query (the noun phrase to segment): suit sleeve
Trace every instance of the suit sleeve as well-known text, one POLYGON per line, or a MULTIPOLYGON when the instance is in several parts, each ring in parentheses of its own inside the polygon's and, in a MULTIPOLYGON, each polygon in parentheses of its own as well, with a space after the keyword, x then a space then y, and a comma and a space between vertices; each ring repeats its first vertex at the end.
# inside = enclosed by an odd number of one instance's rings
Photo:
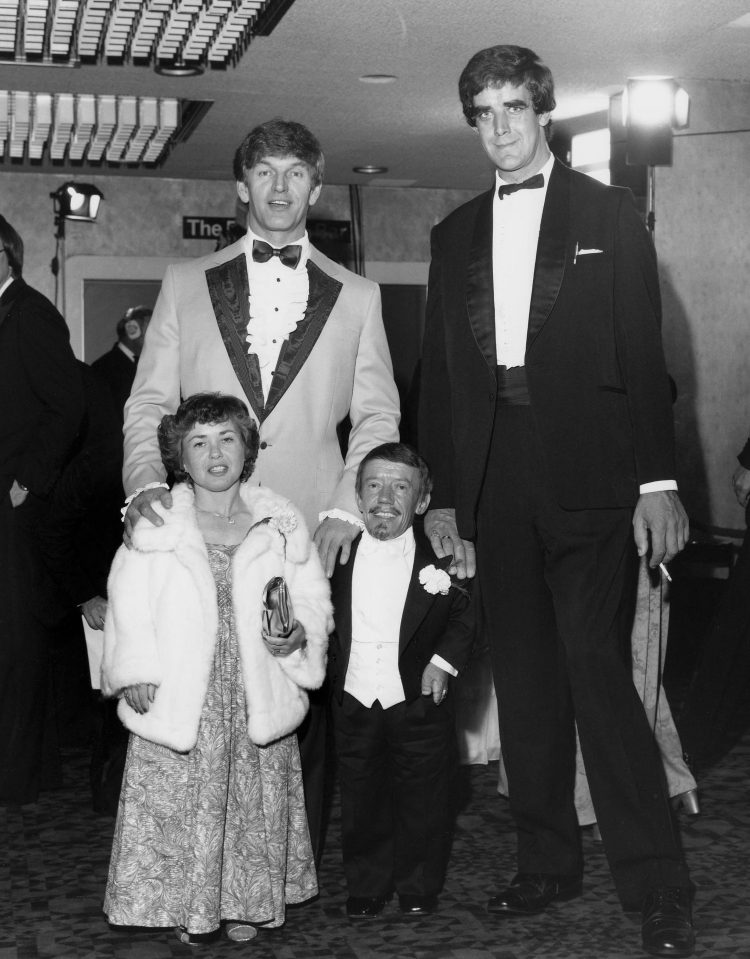
POLYGON ((343 474, 333 494, 332 501, 327 508, 338 508, 357 515, 355 492, 356 473, 360 462, 368 451, 383 443, 397 441, 399 436, 400 405, 398 391, 393 378, 392 362, 382 319, 380 290, 374 284, 365 311, 355 363, 349 414, 351 426, 343 474))
POLYGON ((431 260, 429 277, 425 328, 422 350, 418 412, 418 433, 421 453, 430 467, 433 479, 431 508, 450 508, 455 506, 455 475, 452 418, 452 408, 445 336, 446 321, 443 297, 443 257, 437 229, 433 229, 431 237, 431 260))
POLYGON ((84 410, 83 386, 75 357, 70 345, 68 329, 63 319, 45 299, 31 299, 20 307, 22 315, 19 330, 20 361, 43 409, 37 420, 35 428, 28 436, 28 444, 18 462, 16 480, 40 497, 49 495, 81 426, 84 410))
POLYGON ((453 587, 449 594, 451 601, 451 613, 445 630, 432 651, 450 664, 459 674, 465 666, 471 653, 475 638, 476 630, 475 605, 471 595, 471 582, 461 584, 461 589, 453 587))
POLYGON ((174 268, 168 267, 146 335, 131 394, 125 406, 123 485, 126 495, 152 482, 163 482, 166 477, 159 450, 156 431, 163 415, 175 412, 180 402, 180 334, 176 308, 174 268))
POLYGON ((635 208, 630 193, 623 193, 619 206, 615 236, 614 310, 618 357, 626 387, 635 446, 636 474, 639 485, 676 478, 673 418, 669 384, 660 333, 661 307, 656 259, 653 245, 635 208))

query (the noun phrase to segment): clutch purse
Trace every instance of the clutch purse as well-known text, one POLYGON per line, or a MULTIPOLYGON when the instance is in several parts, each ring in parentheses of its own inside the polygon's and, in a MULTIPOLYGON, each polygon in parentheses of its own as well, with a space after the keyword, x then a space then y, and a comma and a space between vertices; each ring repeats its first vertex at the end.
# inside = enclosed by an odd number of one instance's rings
POLYGON ((283 577, 275 576, 267 583, 264 591, 263 610, 263 629, 269 636, 286 637, 293 631, 294 619, 292 605, 287 584, 283 577))

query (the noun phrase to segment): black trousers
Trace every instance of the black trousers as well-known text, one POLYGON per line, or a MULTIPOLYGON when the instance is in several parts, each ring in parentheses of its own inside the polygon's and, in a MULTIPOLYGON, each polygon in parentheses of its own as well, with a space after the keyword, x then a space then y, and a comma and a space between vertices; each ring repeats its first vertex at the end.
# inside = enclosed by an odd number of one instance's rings
POLYGON ((341 703, 332 699, 332 715, 341 793, 343 864, 350 897, 388 897, 394 890, 403 895, 428 896, 438 895, 444 880, 455 809, 454 790, 457 752, 452 694, 439 707, 427 696, 385 709, 377 701, 368 709, 346 692, 341 703))
POLYGON ((555 502, 548 479, 554 464, 546 464, 535 430, 530 406, 498 406, 488 469, 480 503, 477 546, 479 583, 492 657, 499 708, 501 742, 508 775, 510 802, 517 829, 519 871, 573 876, 583 872, 582 850, 574 803, 575 748, 574 719, 577 724, 592 797, 613 877, 623 904, 635 907, 649 890, 659 885, 690 886, 667 796, 660 758, 623 652, 623 636, 628 635, 632 619, 637 568, 630 509, 564 511, 555 502))
POLYGON ((0 802, 25 804, 36 802, 40 788, 53 788, 61 784, 61 770, 51 698, 50 655, 51 641, 49 586, 38 546, 38 530, 46 519, 47 505, 31 493, 22 505, 13 510, 8 496, 0 505, 0 802))

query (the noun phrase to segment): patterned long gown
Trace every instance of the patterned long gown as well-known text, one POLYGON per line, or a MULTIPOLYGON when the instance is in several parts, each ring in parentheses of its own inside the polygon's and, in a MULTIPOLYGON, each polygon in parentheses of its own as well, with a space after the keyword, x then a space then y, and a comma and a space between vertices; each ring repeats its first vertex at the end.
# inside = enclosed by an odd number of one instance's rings
POLYGON ((179 753, 131 734, 115 830, 104 909, 112 924, 159 927, 180 925, 193 935, 214 931, 224 919, 275 927, 284 924, 285 904, 301 902, 317 894, 317 882, 306 817, 297 739, 293 734, 262 748, 251 743, 246 732, 245 698, 231 604, 231 576, 234 547, 209 546, 209 560, 216 584, 220 620, 213 668, 195 747, 188 753, 179 753))

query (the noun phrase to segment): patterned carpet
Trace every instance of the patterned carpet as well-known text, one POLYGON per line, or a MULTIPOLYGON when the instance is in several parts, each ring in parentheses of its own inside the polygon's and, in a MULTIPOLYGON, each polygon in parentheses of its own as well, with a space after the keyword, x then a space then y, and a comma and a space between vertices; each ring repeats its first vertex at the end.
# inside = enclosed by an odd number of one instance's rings
MULTIPOLYGON (((285 928, 263 932, 249 944, 241 945, 218 939, 195 948, 180 944, 169 930, 124 930, 109 927, 101 910, 114 820, 90 812, 87 771, 88 749, 80 745, 68 745, 64 752, 65 788, 44 794, 36 805, 0 808, 0 959, 165 959, 198 955, 209 959, 251 954, 258 959, 557 959, 626 959, 641 956, 638 916, 623 915, 610 878, 602 845, 594 843, 590 830, 582 832, 587 865, 582 898, 553 906, 533 920, 493 917, 484 910, 488 895, 514 873, 514 839, 506 801, 496 795, 497 763, 461 769, 463 793, 448 876, 436 915, 413 921, 401 916, 393 902, 379 919, 352 924, 344 915, 345 889, 340 862, 338 810, 335 798, 320 876, 321 893, 314 902, 289 910, 285 928)), ((696 955, 708 959, 748 959, 750 955, 750 886, 747 859, 750 848, 750 806, 747 796, 750 761, 750 733, 745 733, 731 751, 699 781, 702 816, 681 819, 683 840, 696 888, 695 919, 698 942, 696 955)))
MULTIPOLYGON (((206 957, 223 957, 251 951, 259 959, 312 959, 317 956, 339 959, 581 959, 622 959, 640 955, 638 918, 621 913, 608 872, 604 851, 584 830, 587 871, 582 899, 554 906, 533 921, 490 917, 483 907, 490 891, 513 872, 513 837, 506 803, 495 794, 497 764, 463 768, 464 795, 447 882, 436 915, 416 921, 402 918, 392 902, 380 919, 353 925, 344 915, 345 889, 340 867, 337 812, 335 805, 320 877, 322 891, 316 901, 289 911, 287 924, 282 930, 263 932, 247 946, 218 940, 192 950, 206 957)), ((110 929, 101 911, 113 820, 89 813, 85 750, 69 750, 65 757, 67 787, 44 796, 37 805, 0 809, 0 959, 35 959, 39 957, 158 959, 189 954, 191 947, 181 945, 168 931, 110 929)), ((750 806, 746 797, 750 736, 746 736, 700 784, 703 813, 699 818, 682 820, 683 838, 697 890, 695 912, 699 956, 714 959, 746 959, 750 954, 750 922, 747 851, 750 847, 750 806)))

